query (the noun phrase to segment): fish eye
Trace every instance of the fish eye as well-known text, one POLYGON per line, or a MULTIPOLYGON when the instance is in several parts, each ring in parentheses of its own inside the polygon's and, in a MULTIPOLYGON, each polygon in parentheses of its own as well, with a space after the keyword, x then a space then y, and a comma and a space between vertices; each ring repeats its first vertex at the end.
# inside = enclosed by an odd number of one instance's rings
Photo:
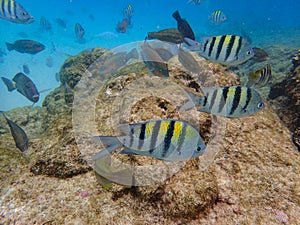
POLYGON ((202 150, 201 146, 198 146, 197 149, 198 153, 199 152, 202 150))
POLYGON ((250 51, 246 51, 248 52, 245 54, 250 55, 252 54, 252 51, 248 50, 250 51))
POLYGON ((263 102, 259 102, 261 103, 258 103, 257 107, 260 109, 264 107, 264 103, 263 102))

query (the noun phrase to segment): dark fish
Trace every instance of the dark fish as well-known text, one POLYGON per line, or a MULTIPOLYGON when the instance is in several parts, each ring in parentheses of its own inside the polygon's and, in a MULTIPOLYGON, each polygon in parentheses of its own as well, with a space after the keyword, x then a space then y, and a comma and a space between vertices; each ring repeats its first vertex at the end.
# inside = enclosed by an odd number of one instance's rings
POLYGON ((188 22, 184 19, 182 19, 180 15, 178 10, 172 14, 173 18, 177 21, 177 27, 183 38, 188 38, 194 40, 195 40, 195 36, 193 31, 188 22))
POLYGON ((11 133, 15 142, 17 148, 21 150, 23 152, 27 150, 28 148, 28 138, 24 130, 19 126, 18 125, 7 118, 4 113, 2 113, 6 120, 10 128, 11 133))
POLYGON ((181 34, 178 29, 174 28, 167 28, 169 29, 164 29, 157 32, 148 32, 148 34, 147 39, 151 40, 152 39, 159 39, 159 40, 173 43, 177 44, 185 42, 181 34))
POLYGON ((156 48, 153 50, 155 50, 162 59, 162 60, 166 62, 171 58, 174 56, 170 51, 164 48, 156 48))
POLYGON ((50 56, 46 58, 45 63, 49 68, 53 67, 54 63, 53 60, 54 59, 50 56))
POLYGON ((116 31, 120 33, 125 33, 127 29, 127 28, 130 23, 131 22, 129 18, 125 17, 127 18, 125 18, 120 22, 117 24, 116 31))
POLYGON ((26 97, 26 98, 35 103, 39 100, 39 93, 35 85, 31 79, 24 74, 22 73, 18 73, 13 77, 12 81, 4 77, 1 77, 1 78, 7 87, 8 91, 10 92, 16 89, 17 89, 17 91, 26 97))
POLYGON ((7 49, 10 51, 14 50, 21 53, 35 54, 39 52, 44 50, 45 48, 46 47, 42 44, 38 42, 31 40, 18 40, 13 43, 6 43, 7 49))
POLYGON ((202 43, 197 42, 191 39, 185 38, 185 41, 189 43, 192 49, 196 49, 196 48, 200 47, 200 55, 211 61, 219 63, 224 65, 231 66, 240 64, 248 60, 254 56, 254 52, 250 45, 246 39, 240 36, 234 35, 222 35, 216 36, 206 37, 202 39, 202 43))
POLYGON ((52 25, 51 24, 46 18, 42 16, 40 19, 40 29, 44 31, 50 31, 52 29, 52 25))
POLYGON ((264 67, 260 69, 255 72, 250 72, 248 76, 248 81, 247 86, 249 87, 253 86, 258 88, 266 86, 270 80, 272 76, 272 72, 271 67, 269 64, 264 67))
POLYGON ((151 72, 155 75, 161 77, 169 77, 168 66, 155 50, 145 41, 141 46, 141 53, 143 61, 148 67, 151 72))
POLYGON ((218 25, 226 21, 227 19, 225 15, 222 11, 218 10, 217 10, 213 12, 210 17, 210 21, 215 24, 218 25))
POLYGON ((17 2, 13 0, 0 0, 0 18, 7 20, 14 23, 23 24, 28 24, 33 22, 34 20, 34 18, 17 2))
MULTIPOLYGON (((251 115, 260 111, 265 107, 264 103, 259 93, 254 89, 249 87, 231 86, 226 87, 202 87, 202 90, 205 96, 199 96, 192 93, 188 93, 189 97, 192 99, 193 105, 201 108, 197 111, 209 113, 213 115, 217 115, 234 118, 239 118, 245 116, 251 115)), ((182 111, 193 107, 188 107, 190 103, 186 103, 181 109, 182 111)))
POLYGON ((101 67, 100 66, 99 72, 102 74, 111 73, 115 72, 123 66, 131 59, 138 59, 139 57, 136 47, 129 52, 122 52, 116 53, 110 56, 106 59, 101 67))
POLYGON ((196 5, 201 3, 201 0, 188 0, 187 4, 188 2, 188 4, 192 3, 196 5))
POLYGON ((254 60, 256 62, 262 62, 268 60, 269 58, 268 54, 263 49, 255 47, 253 47, 254 55, 255 56, 251 59, 254 60))
POLYGON ((75 26, 75 34, 77 39, 79 40, 83 39, 83 37, 85 33, 85 31, 83 27, 78 23, 76 23, 75 26))
POLYGON ((106 156, 109 153, 120 147, 125 148, 119 154, 129 154, 149 156, 157 159, 169 161, 183 161, 203 155, 207 150, 206 146, 198 131, 186 122, 169 119, 163 119, 159 120, 147 121, 134 124, 125 124, 120 128, 124 135, 125 136, 99 136, 93 137, 93 140, 102 144, 108 148, 100 152, 93 156, 93 159, 96 160, 106 156))
POLYGON ((183 65, 183 67, 189 71, 197 74, 200 73, 200 68, 198 63, 195 59, 193 55, 188 51, 184 51, 180 46, 178 53, 178 58, 179 62, 183 65))
POLYGON ((56 24, 57 24, 61 27, 65 29, 67 26, 64 20, 60 18, 56 18, 55 20, 56 24))
POLYGON ((23 72, 28 75, 29 73, 30 75, 30 70, 28 64, 23 64, 22 69, 23 67, 23 72))

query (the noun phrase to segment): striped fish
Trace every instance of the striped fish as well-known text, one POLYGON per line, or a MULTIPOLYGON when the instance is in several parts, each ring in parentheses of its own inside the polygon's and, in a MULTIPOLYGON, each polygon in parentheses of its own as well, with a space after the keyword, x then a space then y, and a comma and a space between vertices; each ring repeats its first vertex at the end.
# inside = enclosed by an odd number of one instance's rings
POLYGON ((218 25, 226 21, 227 19, 225 15, 222 11, 218 10, 214 11, 211 15, 210 18, 209 18, 211 22, 217 25, 218 25))
POLYGON ((15 0, 0 0, 0 18, 7 20, 14 23, 23 24, 28 24, 33 22, 35 20, 34 19, 19 3, 14 1, 15 0))
MULTIPOLYGON (((264 108, 264 103, 259 93, 254 89, 249 87, 231 86, 225 87, 203 87, 202 90, 205 96, 199 96, 192 93, 187 93, 192 100, 194 106, 199 106, 201 107, 198 111, 220 116, 236 118, 251 115, 258 112, 264 108)), ((181 110, 187 110, 193 107, 189 102, 182 106, 181 110)))
POLYGON ((80 40, 82 39, 85 33, 85 31, 83 27, 78 23, 76 23, 75 26, 75 34, 77 39, 80 40))
POLYGON ((266 86, 270 80, 272 76, 272 72, 270 64, 269 64, 264 67, 258 70, 254 73, 255 72, 250 72, 248 76, 248 81, 247 86, 249 87, 253 86, 258 87, 260 87, 258 88, 266 86))
POLYGON ((125 136, 97 136, 92 139, 96 142, 99 142, 108 147, 94 156, 94 161, 104 156, 120 147, 125 147, 119 154, 131 154, 147 156, 162 160, 171 161, 182 161, 202 155, 206 151, 206 147, 198 131, 190 125, 185 122, 171 119, 165 119, 161 120, 156 120, 143 122, 135 124, 126 124, 120 128, 123 132, 125 136))
POLYGON ((189 48, 194 51, 198 49, 200 55, 211 61, 219 63, 224 65, 231 66, 240 64, 248 60, 254 56, 254 52, 250 45, 246 39, 240 36, 234 35, 222 35, 218 36, 215 36, 203 38, 203 42, 201 43, 195 41, 184 37, 185 41, 191 46, 189 48))

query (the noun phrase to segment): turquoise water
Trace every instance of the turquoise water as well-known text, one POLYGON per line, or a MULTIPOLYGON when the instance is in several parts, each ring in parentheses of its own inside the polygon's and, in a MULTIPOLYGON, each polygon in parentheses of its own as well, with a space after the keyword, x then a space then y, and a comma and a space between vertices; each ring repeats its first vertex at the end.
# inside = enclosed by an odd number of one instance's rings
MULTIPOLYGON (((300 2, 296 0, 278 1, 242 1, 230 0, 226 1, 216 0, 203 0, 200 5, 187 4, 187 0, 167 1, 117 1, 107 0, 103 1, 55 0, 50 1, 20 0, 18 2, 23 5, 25 9, 33 15, 35 22, 28 24, 16 24, 0 19, 0 48, 7 54, 2 56, 0 66, 1 76, 11 78, 18 72, 22 71, 22 65, 27 64, 32 72, 28 75, 35 83, 39 90, 49 89, 54 90, 59 84, 55 78, 55 73, 59 72, 60 67, 69 55, 74 55, 86 49, 96 47, 113 48, 129 42, 143 40, 148 31, 155 31, 176 26, 176 22, 171 15, 177 9, 183 18, 187 19, 194 31, 198 40, 204 36, 227 34, 247 34, 254 46, 262 47, 272 45, 284 45, 290 47, 300 48, 300 19, 299 14, 300 2), (46 46, 45 50, 35 55, 24 54, 14 51, 7 51, 5 42, 13 42, 20 39, 29 39, 41 42, 46 46), (116 24, 123 19, 122 9, 129 4, 133 5, 134 13, 132 20, 132 26, 127 29, 126 33, 119 33, 115 31, 116 24), (224 24, 214 25, 209 22, 208 17, 216 9, 222 10, 226 15, 228 19, 224 24), (74 31, 75 23, 79 23, 85 28, 85 43, 77 43, 74 31), (52 23, 52 32, 41 32, 39 28, 41 15, 52 23), (61 18, 68 24, 66 29, 59 26, 54 22, 54 18, 61 18), (46 66, 46 61, 50 56, 54 62, 52 67, 46 66), (26 38, 20 37, 20 32, 26 33, 26 38)), ((0 110, 4 111, 14 108, 33 104, 18 92, 8 92, 5 86, 1 80, 0 85, 0 110)), ((40 100, 36 105, 41 105, 45 96, 49 92, 41 93, 40 100)))

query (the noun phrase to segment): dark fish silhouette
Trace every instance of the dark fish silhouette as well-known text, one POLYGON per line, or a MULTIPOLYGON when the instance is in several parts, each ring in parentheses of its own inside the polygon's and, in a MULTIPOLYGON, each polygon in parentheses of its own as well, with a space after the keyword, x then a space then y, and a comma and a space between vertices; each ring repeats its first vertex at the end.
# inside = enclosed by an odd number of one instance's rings
POLYGON ((146 38, 150 40, 153 39, 159 39, 159 40, 173 43, 177 44, 185 42, 181 34, 178 29, 174 28, 167 28, 169 29, 164 29, 157 32, 148 32, 148 37, 146 38))
POLYGON ((50 31, 52 30, 52 26, 50 22, 44 17, 42 16, 40 19, 40 29, 44 31, 50 31))
POLYGON ((15 123, 8 119, 2 111, 2 114, 6 120, 10 128, 11 133, 15 142, 17 148, 21 150, 23 152, 27 150, 28 148, 28 138, 24 130, 19 126, 15 123))
POLYGON ((67 26, 64 20, 60 18, 56 18, 55 20, 56 24, 57 24, 61 27, 65 29, 67 26))
POLYGON ((78 23, 76 23, 75 26, 75 33, 76 37, 78 40, 82 40, 85 33, 85 31, 83 27, 78 23))
POLYGON ((22 73, 17 73, 13 78, 12 80, 2 77, 1 78, 7 87, 8 91, 10 91, 10 92, 16 89, 17 89, 17 91, 26 97, 26 98, 35 103, 39 100, 39 93, 35 85, 31 79, 24 74, 22 73))
POLYGON ((35 54, 39 52, 44 50, 45 48, 46 47, 42 44, 38 42, 31 40, 18 40, 13 43, 6 43, 7 49, 10 51, 14 50, 21 53, 35 54))
POLYGON ((254 55, 255 56, 251 59, 254 60, 256 62, 262 62, 268 60, 269 58, 268 54, 263 49, 255 47, 253 47, 254 55))
POLYGON ((141 46, 141 53, 143 61, 147 66, 152 73, 157 76, 162 77, 169 77, 168 66, 155 50, 145 41, 141 46))
POLYGON ((128 25, 130 25, 130 18, 126 18, 128 17, 125 18, 120 22, 117 24, 116 31, 120 33, 125 33, 127 29, 128 25))
POLYGON ((193 31, 188 22, 184 19, 182 19, 180 15, 178 10, 177 10, 172 14, 173 18, 177 21, 177 27, 183 38, 188 38, 194 40, 195 40, 195 36, 193 31))
POLYGON ((34 20, 34 18, 17 2, 13 0, 0 0, 0 18, 7 20, 14 23, 23 24, 28 24, 33 22, 34 20))

